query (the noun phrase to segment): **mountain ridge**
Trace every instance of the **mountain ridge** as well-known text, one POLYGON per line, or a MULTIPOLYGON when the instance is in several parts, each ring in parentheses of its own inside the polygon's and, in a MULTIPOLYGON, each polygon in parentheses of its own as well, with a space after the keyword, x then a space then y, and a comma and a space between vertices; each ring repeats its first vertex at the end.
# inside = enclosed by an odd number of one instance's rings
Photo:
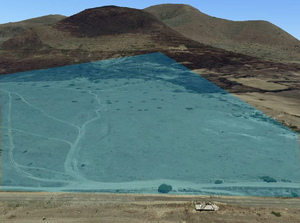
POLYGON ((262 20, 234 21, 213 17, 208 15, 189 5, 175 4, 162 4, 153 6, 143 9, 153 14, 159 19, 171 28, 175 30, 183 35, 196 41, 202 43, 234 52, 240 53, 257 57, 264 59, 268 59, 280 61, 300 61, 300 41, 285 31, 270 22, 262 20))

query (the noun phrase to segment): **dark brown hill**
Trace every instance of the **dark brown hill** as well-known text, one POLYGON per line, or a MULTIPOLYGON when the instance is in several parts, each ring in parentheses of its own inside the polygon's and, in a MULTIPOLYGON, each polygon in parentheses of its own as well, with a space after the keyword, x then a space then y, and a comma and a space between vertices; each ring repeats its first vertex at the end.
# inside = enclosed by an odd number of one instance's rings
POLYGON ((31 19, 25 20, 18 22, 8 23, 4 24, 0 24, 0 44, 5 41, 11 38, 28 29, 36 26, 49 24, 53 24, 67 17, 60 15, 47 15, 49 16, 44 16, 31 19))
POLYGON ((111 6, 105 6, 107 7, 102 7, 84 10, 84 11, 64 19, 57 23, 54 27, 60 30, 68 31, 77 36, 84 37, 93 37, 105 35, 116 35, 124 33, 150 33, 156 31, 167 30, 170 32, 163 23, 160 22, 156 17, 149 13, 134 9, 130 8, 111 6))
POLYGON ((185 37, 168 27, 162 22, 158 20, 155 16, 150 13, 135 9, 129 8, 110 6, 89 9, 62 20, 55 24, 34 27, 27 30, 14 38, 10 39, 2 44, 2 49, 11 51, 30 50, 43 48, 47 48, 62 50, 71 50, 100 51, 124 51, 141 49, 143 50, 164 49, 167 47, 179 47, 191 44, 199 46, 203 45, 185 37))
POLYGON ((300 61, 300 41, 295 38, 280 28, 267 21, 232 21, 213 17, 203 13, 191 6, 179 4, 163 4, 149 7, 144 10, 153 14, 171 28, 185 36, 201 43, 207 44, 216 47, 265 59, 291 61, 295 62, 300 61))

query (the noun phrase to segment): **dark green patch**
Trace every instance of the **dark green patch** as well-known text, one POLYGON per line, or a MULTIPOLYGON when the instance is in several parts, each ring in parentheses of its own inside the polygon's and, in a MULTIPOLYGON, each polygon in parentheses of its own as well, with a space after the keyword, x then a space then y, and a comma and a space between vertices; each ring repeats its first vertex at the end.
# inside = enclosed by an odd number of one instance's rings
POLYGON ((271 214, 275 215, 277 217, 281 217, 281 214, 278 212, 276 212, 272 211, 271 214))
POLYGON ((217 180, 216 179, 215 184, 222 184, 224 182, 221 180, 217 180))
POLYGON ((161 184, 158 188, 158 192, 161 193, 168 193, 172 190, 172 186, 170 185, 165 184, 161 184))
POLYGON ((275 179, 268 176, 263 176, 259 178, 261 179, 268 183, 275 182, 277 181, 275 179))

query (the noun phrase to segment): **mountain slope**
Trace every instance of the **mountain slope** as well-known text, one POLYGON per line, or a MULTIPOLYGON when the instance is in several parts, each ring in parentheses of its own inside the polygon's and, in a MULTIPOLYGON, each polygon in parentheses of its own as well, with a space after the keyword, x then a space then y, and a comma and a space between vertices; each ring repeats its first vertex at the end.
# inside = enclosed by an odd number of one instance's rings
MULTIPOLYGON (((1 47, 5 50, 22 50, 26 49, 31 51, 38 48, 47 49, 72 50, 101 51, 109 51, 132 50, 137 49, 148 50, 156 48, 161 49, 172 46, 176 47, 181 44, 190 42, 191 40, 172 30, 150 13, 135 9, 109 6, 111 7, 104 7, 89 9, 62 20, 52 25, 47 25, 34 27, 27 30, 21 34, 3 43, 1 47)), ((195 42, 193 43, 200 46, 201 44, 195 42)))
POLYGON ((47 15, 49 16, 44 16, 31 19, 25 20, 18 22, 8 23, 4 24, 0 24, 0 44, 9 39, 32 27, 48 24, 53 24, 67 17, 60 15, 47 15))
POLYGON ((0 73, 8 73, 59 66, 108 58, 122 56, 165 50, 172 48, 177 49, 185 48, 190 44, 199 47, 205 46, 185 37, 168 27, 154 16, 150 13, 135 9, 111 6, 84 10, 79 13, 53 24, 34 27, 26 30, 22 33, 4 42, 0 47, 0 59, 3 65, 0 68, 0 73))
MULTIPOLYGON (((252 57, 227 51, 202 44, 185 37, 172 29, 159 20, 151 13, 141 10, 129 8, 112 6, 107 6, 98 8, 88 9, 53 24, 38 26, 25 30, 24 32, 4 42, 0 47, 0 74, 4 74, 66 65, 93 61, 111 58, 135 55, 160 51, 180 62, 191 69, 207 69, 219 73, 235 73, 240 75, 252 72, 257 69, 268 69, 271 74, 287 70, 298 71, 298 67, 282 64, 277 64, 265 61, 252 57)), ((208 75, 208 77, 223 87, 233 87, 232 81, 223 78, 222 81, 218 76, 208 75)), ((174 15, 168 13, 167 17, 174 17, 174 15)), ((239 85, 233 85, 240 90, 239 85)), ((193 10, 189 6, 188 10, 193 10)))
POLYGON ((163 4, 149 7, 144 10, 153 14, 163 22, 170 27, 185 36, 199 42, 232 51, 266 59, 291 61, 295 62, 300 61, 300 41, 295 38, 283 30, 269 22, 265 21, 246 21, 238 22, 212 17, 203 13, 189 5, 175 4, 163 4))

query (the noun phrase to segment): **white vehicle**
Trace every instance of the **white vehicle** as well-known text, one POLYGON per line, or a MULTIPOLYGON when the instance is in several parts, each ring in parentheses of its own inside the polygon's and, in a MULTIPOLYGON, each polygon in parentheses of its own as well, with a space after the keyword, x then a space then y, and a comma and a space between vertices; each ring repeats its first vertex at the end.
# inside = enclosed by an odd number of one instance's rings
POLYGON ((219 207, 211 202, 194 202, 196 211, 218 211, 219 209, 219 207))

